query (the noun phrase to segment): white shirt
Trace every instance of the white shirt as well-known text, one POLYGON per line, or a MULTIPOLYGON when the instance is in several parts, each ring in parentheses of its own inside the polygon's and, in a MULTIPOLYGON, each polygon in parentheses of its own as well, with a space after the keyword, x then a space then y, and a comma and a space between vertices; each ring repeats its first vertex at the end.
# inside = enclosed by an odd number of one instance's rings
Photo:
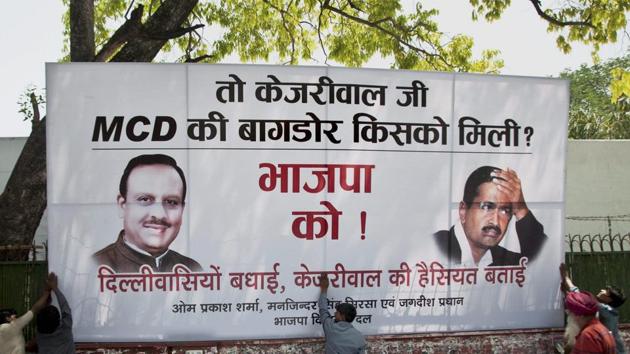
POLYGON ((474 262, 469 242, 462 227, 461 222, 457 222, 454 226, 454 231, 456 238, 461 250, 461 267, 480 267, 485 268, 493 262, 491 253, 488 249, 483 255, 478 264, 474 262))
POLYGON ((0 354, 25 354, 25 341, 21 330, 33 319, 33 312, 29 310, 22 316, 9 323, 7 323, 0 325, 0 354))

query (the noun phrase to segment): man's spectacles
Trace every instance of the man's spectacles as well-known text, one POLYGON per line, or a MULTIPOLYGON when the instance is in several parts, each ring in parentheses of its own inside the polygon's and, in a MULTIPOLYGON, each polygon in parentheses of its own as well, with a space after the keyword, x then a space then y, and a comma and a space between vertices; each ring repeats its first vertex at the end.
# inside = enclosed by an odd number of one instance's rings
POLYGON ((512 214, 512 209, 511 205, 503 205, 499 206, 497 203, 485 201, 479 202, 478 208, 484 212, 488 214, 494 213, 496 209, 498 209, 499 214, 503 216, 511 216, 512 214))

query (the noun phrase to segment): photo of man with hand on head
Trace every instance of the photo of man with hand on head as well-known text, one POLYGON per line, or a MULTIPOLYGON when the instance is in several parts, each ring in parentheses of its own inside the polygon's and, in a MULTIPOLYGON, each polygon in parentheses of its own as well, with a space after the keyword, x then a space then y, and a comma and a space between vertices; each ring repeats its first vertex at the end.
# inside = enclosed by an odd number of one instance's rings
POLYGON ((473 171, 468 177, 465 185, 463 197, 459 204, 458 214, 460 220, 448 230, 437 231, 433 236, 440 253, 453 263, 469 266, 500 266, 519 265, 520 258, 527 257, 530 261, 538 255, 547 239, 543 227, 528 208, 524 198, 520 180, 516 172, 510 169, 503 170, 492 166, 482 166, 473 171), (515 225, 520 247, 520 252, 511 251, 498 245, 504 238, 512 216, 516 219, 515 225))

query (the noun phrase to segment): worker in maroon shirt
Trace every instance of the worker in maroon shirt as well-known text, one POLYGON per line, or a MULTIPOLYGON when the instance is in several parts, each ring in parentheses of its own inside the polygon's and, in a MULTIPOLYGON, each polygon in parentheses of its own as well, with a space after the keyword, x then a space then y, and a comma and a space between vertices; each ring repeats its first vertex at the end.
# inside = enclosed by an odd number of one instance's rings
POLYGON ((567 321, 569 324, 573 323, 579 328, 579 332, 575 338, 575 344, 571 352, 577 354, 593 354, 597 353, 606 354, 616 354, 614 335, 597 319, 596 315, 598 311, 598 302, 594 295, 585 291, 575 291, 567 293, 565 301, 565 308, 567 312, 567 321))

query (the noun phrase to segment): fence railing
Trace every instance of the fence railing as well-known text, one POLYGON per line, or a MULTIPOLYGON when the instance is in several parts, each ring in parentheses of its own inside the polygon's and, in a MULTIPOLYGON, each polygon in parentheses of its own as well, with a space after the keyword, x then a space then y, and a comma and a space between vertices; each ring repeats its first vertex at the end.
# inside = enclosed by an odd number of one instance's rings
POLYGON ((630 251, 630 233, 623 234, 619 233, 613 234, 608 233, 602 234, 569 234, 565 235, 566 253, 587 252, 603 252, 630 251))
POLYGON ((0 262, 17 260, 18 259, 23 260, 38 261, 38 260, 42 261, 47 259, 47 244, 43 243, 42 245, 37 245, 33 244, 29 245, 0 245, 0 262))
MULTIPOLYGON (((565 258, 573 281, 580 289, 587 290, 595 294, 608 285, 615 285, 625 290, 626 295, 630 297, 630 286, 628 274, 628 269, 630 269, 630 252, 626 251, 615 251, 613 252, 580 252, 566 253, 565 258)), ((618 309, 620 314, 620 323, 630 323, 630 300, 618 309)))
MULTIPOLYGON (((14 308, 20 315, 25 313, 41 295, 44 289, 44 283, 47 273, 47 262, 43 261, 13 261, 9 262, 0 262, 0 308, 14 308)), ((26 329, 24 334, 26 338, 32 338, 34 333, 34 320, 26 329)))

